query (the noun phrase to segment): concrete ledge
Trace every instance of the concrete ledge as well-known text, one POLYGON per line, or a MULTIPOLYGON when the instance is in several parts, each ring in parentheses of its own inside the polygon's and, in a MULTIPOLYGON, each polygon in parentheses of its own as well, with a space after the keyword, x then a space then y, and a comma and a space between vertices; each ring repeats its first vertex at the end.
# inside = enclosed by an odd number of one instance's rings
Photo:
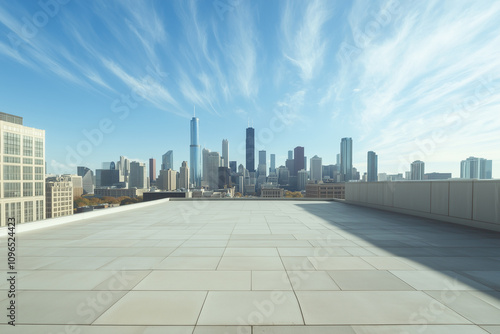
POLYGON ((422 217, 490 230, 500 231, 500 180, 467 180, 428 181, 382 182, 365 183, 367 182, 346 183, 346 203, 422 217))
MULTIPOLYGON (((91 212, 80 213, 69 216, 48 219, 16 225, 16 234, 40 229, 69 223, 81 220, 119 213, 127 211, 146 207, 162 203, 168 202, 170 199, 163 199, 159 200, 132 204, 117 207, 95 210, 91 212)), ((8 228, 5 226, 0 228, 0 237, 6 236, 8 232, 8 228)))

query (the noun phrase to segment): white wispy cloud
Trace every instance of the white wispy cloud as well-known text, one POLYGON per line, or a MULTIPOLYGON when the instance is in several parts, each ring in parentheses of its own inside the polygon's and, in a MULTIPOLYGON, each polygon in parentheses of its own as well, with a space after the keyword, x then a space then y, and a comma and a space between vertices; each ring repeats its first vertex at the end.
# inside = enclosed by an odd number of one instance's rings
POLYGON ((299 68, 301 78, 306 81, 310 80, 318 72, 322 65, 325 52, 327 45, 324 25, 328 21, 332 14, 332 5, 331 1, 313 0, 315 1, 297 2, 287 1, 281 19, 281 29, 283 36, 283 48, 282 52, 285 58, 293 65, 299 68))
MULTIPOLYGON (((388 6, 382 4, 378 7, 354 6, 349 20, 351 35, 343 41, 358 48, 358 52, 348 61, 339 53, 340 67, 332 85, 323 98, 322 103, 338 103, 354 111, 352 119, 356 120, 360 129, 358 137, 364 146, 377 150, 391 160, 392 165, 397 165, 398 160, 409 160, 420 155, 425 160, 439 160, 445 157, 456 160, 460 152, 477 150, 477 143, 483 140, 484 132, 477 129, 486 129, 491 136, 500 139, 500 122, 494 110, 500 107, 498 99, 488 91, 483 82, 490 82, 489 88, 498 91, 498 87, 500 59, 494 55, 500 51, 500 33, 497 23, 500 19, 500 3, 428 3, 417 2, 413 3, 400 3, 400 10, 390 16, 389 22, 370 34, 362 46, 351 37, 365 31, 370 22, 376 22, 376 14, 388 6), (462 123, 451 122, 453 113, 465 108, 456 106, 469 101, 478 101, 473 107, 475 117, 462 118, 462 123), (432 138, 437 132, 446 134, 446 140, 439 141, 432 138), (479 99, 475 95, 478 89, 484 93, 479 99)), ((490 158, 498 157, 499 153, 489 150, 490 158)))

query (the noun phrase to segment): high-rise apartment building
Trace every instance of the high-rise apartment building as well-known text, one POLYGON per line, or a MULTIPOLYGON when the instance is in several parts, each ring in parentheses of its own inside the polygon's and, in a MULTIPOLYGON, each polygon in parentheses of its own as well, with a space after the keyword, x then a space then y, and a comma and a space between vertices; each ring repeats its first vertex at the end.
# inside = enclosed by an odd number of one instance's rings
POLYGON ((168 170, 160 170, 160 172, 159 176, 157 180, 157 187, 162 190, 170 191, 178 189, 177 188, 177 171, 170 169, 168 170))
POLYGON ((378 157, 376 153, 372 151, 369 151, 367 155, 367 182, 377 182, 378 180, 378 157))
POLYGON ((152 158, 150 158, 149 161, 149 176, 150 182, 155 182, 156 180, 156 159, 152 158))
POLYGON ((46 215, 45 204, 45 131, 29 127, 23 126, 23 118, 21 117, 0 112, 0 181, 0 226, 6 226, 7 218, 15 218, 16 223, 21 223, 44 219, 46 215))
POLYGON ((93 194, 94 192, 94 174, 92 170, 86 167, 82 166, 78 166, 77 169, 77 175, 82 177, 82 181, 83 193, 86 194, 93 194))
POLYGON ((191 143, 190 148, 190 178, 195 188, 201 187, 201 149, 199 143, 199 118, 193 117, 190 124, 191 125, 190 130, 190 139, 191 143))
POLYGON ((294 148, 294 169, 293 176, 297 176, 298 171, 304 169, 305 169, 304 162, 304 147, 298 146, 294 148))
POLYGON ((470 157, 465 160, 461 161, 460 178, 469 179, 492 179, 492 160, 488 160, 483 158, 470 157))
POLYGON ((255 132, 254 128, 250 127, 249 126, 246 130, 246 169, 250 172, 255 172, 255 140, 254 135, 255 137, 255 132))
POLYGON ((58 177, 51 177, 47 178, 45 183, 46 211, 46 218, 52 218, 73 215, 73 185, 71 180, 71 176, 60 176, 58 177))
POLYGON ((222 142, 222 166, 225 167, 229 167, 229 154, 228 141, 227 139, 223 139, 222 142))
POLYGON ((178 188, 190 189, 189 188, 189 168, 187 162, 188 161, 183 161, 181 167, 180 166, 179 181, 178 188))
MULTIPOLYGON (((340 164, 341 168, 340 172, 342 177, 342 180, 346 182, 353 179, 352 170, 352 147, 353 145, 352 138, 342 138, 340 148, 341 153, 340 154, 340 164)), ((311 168, 312 170, 312 165, 311 168)))
POLYGON ((419 160, 418 160, 411 163, 411 171, 410 169, 411 176, 411 180, 422 180, 424 179, 425 169, 425 163, 419 160))
POLYGON ((310 180, 313 181, 322 181, 322 158, 321 158, 316 155, 314 157, 310 159, 310 180))

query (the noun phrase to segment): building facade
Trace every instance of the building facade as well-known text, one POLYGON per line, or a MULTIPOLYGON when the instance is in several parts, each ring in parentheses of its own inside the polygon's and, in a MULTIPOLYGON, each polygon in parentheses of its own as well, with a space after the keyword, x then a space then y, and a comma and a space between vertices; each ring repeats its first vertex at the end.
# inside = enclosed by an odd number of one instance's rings
POLYGON ((229 167, 229 150, 228 145, 229 147, 228 141, 227 139, 223 139, 222 142, 222 166, 225 167, 229 167))
POLYGON ((424 179, 425 169, 425 163, 419 160, 418 160, 411 163, 411 171, 410 169, 411 176, 411 180, 422 180, 424 179))
POLYGON ((492 160, 488 160, 483 158, 470 157, 465 160, 461 161, 460 178, 469 179, 492 179, 492 160))
POLYGON ((318 182, 322 180, 322 158, 321 158, 316 155, 314 157, 310 159, 310 180, 312 181, 316 181, 318 182))
POLYGON ((187 162, 188 161, 183 161, 181 167, 180 166, 179 181, 178 188, 190 189, 189 188, 189 168, 187 162))
POLYGON ((340 166, 341 170, 340 170, 342 181, 349 181, 353 179, 352 170, 353 166, 352 163, 352 159, 353 145, 352 138, 342 138, 340 148, 340 166))
POLYGON ((152 158, 150 158, 149 161, 149 176, 150 182, 155 182, 156 180, 156 159, 152 158))
POLYGON ((199 119, 196 117, 192 117, 190 125, 190 167, 190 179, 193 184, 195 188, 201 187, 201 150, 199 142, 199 119))
POLYGON ((173 163, 173 152, 171 149, 164 154, 162 156, 162 162, 161 169, 164 170, 172 169, 174 168, 173 163))
POLYGON ((255 139, 254 137, 255 133, 254 128, 250 127, 249 126, 246 130, 246 169, 250 172, 255 172, 255 139))
POLYGON ((345 199, 345 183, 322 183, 314 184, 310 183, 306 185, 306 193, 305 198, 319 198, 340 199, 345 199))
POLYGON ((369 151, 367 155, 367 182, 377 182, 378 180, 378 157, 376 153, 372 151, 369 151))
POLYGON ((46 179, 45 186, 46 208, 46 218, 53 218, 71 215, 73 214, 73 184, 70 176, 59 176, 57 177, 51 177, 46 179))
POLYGON ((6 226, 8 218, 15 218, 16 223, 22 223, 46 219, 45 201, 45 131, 24 126, 22 117, 8 114, 0 113, 0 211, 0 226, 6 226))
POLYGON ((298 171, 305 169, 304 156, 304 147, 298 146, 294 148, 294 169, 293 176, 297 176, 298 171))
POLYGON ((77 169, 77 175, 82 177, 82 181, 83 193, 86 194, 93 194, 94 192, 94 174, 92 170, 86 167, 82 166, 78 166, 77 169))

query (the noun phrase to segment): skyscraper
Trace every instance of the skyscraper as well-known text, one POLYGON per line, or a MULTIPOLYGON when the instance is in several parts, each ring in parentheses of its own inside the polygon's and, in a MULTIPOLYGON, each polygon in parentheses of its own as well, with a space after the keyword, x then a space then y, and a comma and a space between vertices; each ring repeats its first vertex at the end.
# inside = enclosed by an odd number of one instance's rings
POLYGON ((155 182, 156 180, 156 159, 152 158, 150 158, 149 161, 149 174, 150 182, 155 182))
POLYGON ((321 158, 316 155, 314 157, 310 159, 310 180, 313 181, 322 181, 322 158, 321 158))
POLYGON ((298 146, 294 148, 294 170, 292 175, 295 176, 297 176, 298 171, 304 169, 305 169, 304 162, 304 147, 298 146))
POLYGON ((188 166, 187 161, 183 161, 181 167, 180 166, 179 181, 178 188, 182 188, 189 189, 189 170, 188 166))
POLYGON ((293 152, 294 151, 290 150, 288 152, 288 158, 289 160, 293 160, 293 152))
POLYGON ((237 161, 230 161, 229 164, 230 169, 231 173, 237 173, 237 161))
MULTIPOLYGON (((259 150, 259 155, 258 174, 259 178, 264 177, 264 178, 267 176, 267 157, 266 152, 265 150, 261 150, 260 152, 259 150)), ((265 179, 262 181, 265 182, 265 179)))
POLYGON ((77 175, 82 177, 82 185, 84 194, 93 194, 94 192, 94 174, 92 170, 86 167, 82 166, 78 166, 77 169, 77 175))
POLYGON ((469 179, 492 179, 492 160, 488 160, 483 158, 470 157, 465 160, 461 161, 460 178, 469 179))
POLYGON ((174 151, 170 150, 163 155, 162 156, 162 164, 161 169, 163 170, 174 169, 173 166, 173 152, 174 151))
POLYGON ((210 152, 209 154, 208 152, 207 171, 207 180, 206 180, 210 189, 218 189, 218 170, 220 166, 220 156, 218 152, 210 152))
POLYGON ((271 154, 270 157, 270 173, 274 173, 276 172, 275 155, 276 154, 271 154))
POLYGON ((194 185, 194 187, 199 188, 201 185, 201 152, 199 142, 199 119, 193 116, 190 122, 190 142, 191 140, 190 149, 190 166, 191 164, 190 173, 190 177, 191 181, 194 185))
POLYGON ((147 173, 145 164, 136 161, 132 161, 130 164, 129 189, 135 187, 139 189, 144 189, 150 187, 147 183, 147 173))
POLYGON ((377 182, 378 180, 378 157, 375 152, 371 151, 369 151, 367 155, 367 182, 377 182))
POLYGON ((228 148, 228 141, 227 139, 223 139, 222 142, 222 151, 223 167, 229 167, 229 163, 228 148))
POLYGON ((246 130, 246 169, 250 172, 255 172, 255 140, 254 135, 255 133, 254 128, 250 127, 249 126, 246 130))
MULTIPOLYGON (((342 179, 346 182, 353 179, 352 174, 352 138, 342 138, 340 148, 341 153, 340 154, 340 159, 341 171, 342 179)), ((312 165, 311 168, 312 171, 312 165)))
POLYGON ((210 152, 210 150, 205 148, 202 151, 202 167, 203 165, 202 172, 202 185, 205 186, 203 187, 208 186, 208 156, 210 152))
POLYGON ((411 163, 411 172, 410 170, 411 176, 411 180, 422 180, 424 179, 425 169, 425 163, 419 160, 418 160, 411 163))

